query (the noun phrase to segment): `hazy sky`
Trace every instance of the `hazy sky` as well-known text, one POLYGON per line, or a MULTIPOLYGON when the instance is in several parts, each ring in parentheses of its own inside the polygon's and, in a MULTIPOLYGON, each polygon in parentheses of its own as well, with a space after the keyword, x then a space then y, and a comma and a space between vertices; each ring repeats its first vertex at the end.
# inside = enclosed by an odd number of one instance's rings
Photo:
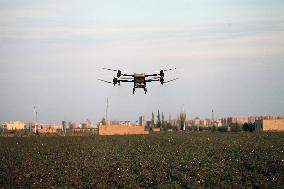
POLYGON ((0 0, 0 121, 17 120, 28 121, 33 119, 33 105, 38 107, 40 121, 44 122, 79 121, 89 118, 96 121, 104 116, 106 96, 110 98, 110 117, 114 120, 137 120, 139 115, 146 115, 149 120, 152 111, 157 112, 158 108, 165 113, 166 117, 171 113, 173 118, 181 110, 183 103, 189 119, 198 116, 202 118, 210 116, 213 107, 216 117, 259 115, 267 114, 284 115, 284 0, 134 0, 89 0, 85 1, 59 0, 0 0), (144 95, 143 90, 137 90, 135 95, 132 94, 132 85, 126 84, 121 87, 116 87, 97 81, 97 78, 112 80, 114 73, 103 71, 102 67, 118 68, 130 72, 151 72, 176 66, 179 71, 166 75, 166 79, 181 77, 178 81, 161 86, 157 83, 148 84, 148 94, 144 95))

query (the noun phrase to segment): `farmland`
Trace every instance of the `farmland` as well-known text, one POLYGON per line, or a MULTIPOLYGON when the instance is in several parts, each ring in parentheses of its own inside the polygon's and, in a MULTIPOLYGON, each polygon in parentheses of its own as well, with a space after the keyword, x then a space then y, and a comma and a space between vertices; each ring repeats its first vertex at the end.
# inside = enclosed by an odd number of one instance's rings
POLYGON ((76 136, 62 137, 58 136, 16 137, 0 137, 0 188, 37 188, 41 187, 78 188, 115 188, 119 187, 128 188, 142 188, 146 187, 163 188, 186 188, 190 187, 199 188, 227 188, 254 187, 267 188, 284 187, 284 133, 227 133, 195 132, 186 133, 178 132, 171 133, 161 133, 139 136, 76 136))

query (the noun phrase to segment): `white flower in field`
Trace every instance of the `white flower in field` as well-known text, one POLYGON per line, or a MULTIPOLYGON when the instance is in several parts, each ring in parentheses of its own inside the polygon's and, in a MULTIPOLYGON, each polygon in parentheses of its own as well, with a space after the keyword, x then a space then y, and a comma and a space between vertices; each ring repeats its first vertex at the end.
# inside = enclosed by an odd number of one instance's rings
POLYGON ((255 150, 250 151, 253 153, 254 151, 255 150))
POLYGON ((40 153, 38 150, 38 155, 40 153))
POLYGON ((117 168, 118 172, 120 169, 121 168, 117 168))

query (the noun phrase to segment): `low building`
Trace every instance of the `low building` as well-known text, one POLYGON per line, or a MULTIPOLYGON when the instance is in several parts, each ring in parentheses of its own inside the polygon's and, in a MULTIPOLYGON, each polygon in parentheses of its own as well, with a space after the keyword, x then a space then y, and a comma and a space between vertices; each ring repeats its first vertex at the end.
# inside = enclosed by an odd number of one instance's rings
POLYGON ((153 128, 152 131, 155 132, 160 132, 161 130, 161 128, 153 128))
POLYGON ((70 129, 77 129, 82 128, 82 124, 79 122, 74 122, 70 124, 70 129))
POLYGON ((198 117, 196 117, 193 121, 193 125, 196 126, 200 126, 202 123, 200 118, 198 117))
POLYGON ((75 128, 77 129, 72 129, 73 132, 96 132, 97 134, 98 128, 75 128))
POLYGON ((4 122, 6 123, 2 124, 2 128, 6 130, 20 130, 25 129, 25 123, 18 121, 12 121, 8 122, 4 122))
MULTIPOLYGON (((227 117, 229 118, 224 118, 221 120, 222 124, 223 125, 230 126, 228 125, 234 124, 238 124, 243 125, 244 123, 248 123, 249 121, 250 120, 246 117, 227 117)), ((252 117, 251 119, 253 120, 252 117)))
POLYGON ((100 125, 99 128, 99 135, 129 135, 136 134, 134 135, 141 134, 149 134, 149 132, 147 131, 145 131, 145 127, 143 126, 124 125, 100 125))
POLYGON ((126 125, 130 126, 131 124, 131 122, 129 121, 110 121, 110 124, 108 125, 126 125))
POLYGON ((263 119, 261 120, 256 120, 255 123, 255 130, 258 131, 284 131, 284 119, 263 119))
POLYGON ((43 124, 45 125, 40 125, 37 129, 38 133, 43 133, 41 134, 50 133, 55 133, 58 129, 62 130, 62 126, 57 124, 43 124))
POLYGON ((218 119, 214 121, 214 125, 218 127, 222 127, 223 126, 222 121, 221 119, 218 119))
POLYGON ((202 120, 202 126, 206 127, 210 127, 212 124, 212 120, 208 118, 204 118, 206 119, 202 120))

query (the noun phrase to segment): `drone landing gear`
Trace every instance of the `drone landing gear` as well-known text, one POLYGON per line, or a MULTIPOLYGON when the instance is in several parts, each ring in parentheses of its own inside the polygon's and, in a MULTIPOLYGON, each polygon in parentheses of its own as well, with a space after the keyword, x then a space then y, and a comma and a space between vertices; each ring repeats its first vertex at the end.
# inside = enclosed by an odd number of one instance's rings
POLYGON ((147 88, 145 86, 144 91, 146 95, 147 92, 147 88))
MULTIPOLYGON (((144 88, 145 95, 147 92, 147 88, 144 88)), ((135 92, 135 88, 133 88, 133 95, 135 92)))

